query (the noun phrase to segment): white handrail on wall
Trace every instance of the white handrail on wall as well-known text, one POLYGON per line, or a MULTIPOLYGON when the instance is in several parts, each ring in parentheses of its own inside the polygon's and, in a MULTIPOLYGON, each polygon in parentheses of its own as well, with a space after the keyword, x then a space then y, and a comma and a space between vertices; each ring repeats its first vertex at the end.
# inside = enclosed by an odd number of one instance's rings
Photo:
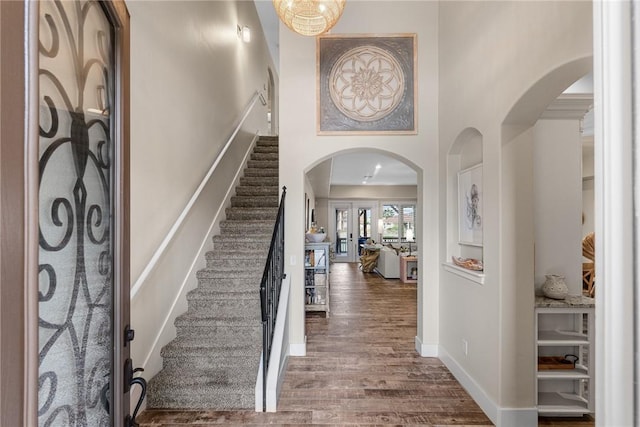
POLYGON ((255 91, 244 112, 241 119, 222 149, 217 156, 214 162, 200 184, 179 216, 157 249, 131 289, 130 298, 134 298, 154 268, 185 219, 222 159, 224 155, 240 130, 244 122, 253 108, 259 97, 258 91, 255 91))

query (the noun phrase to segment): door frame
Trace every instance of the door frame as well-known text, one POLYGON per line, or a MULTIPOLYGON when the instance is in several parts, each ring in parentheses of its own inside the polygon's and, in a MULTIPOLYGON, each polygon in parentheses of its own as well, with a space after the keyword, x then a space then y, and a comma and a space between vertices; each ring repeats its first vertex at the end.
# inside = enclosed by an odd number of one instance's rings
MULTIPOLYGON (((0 343, 0 425, 38 425, 38 256, 39 251, 38 228, 38 140, 39 136, 38 89, 38 2, 25 0, 0 2, 0 216, 0 343)), ((129 398, 124 393, 124 377, 120 370, 129 353, 129 347, 124 346, 123 327, 129 323, 129 168, 129 58, 130 20, 124 0, 107 0, 102 3, 116 28, 116 78, 117 86, 116 101, 120 108, 116 121, 119 154, 114 193, 117 197, 114 239, 115 244, 114 257, 119 260, 114 276, 114 342, 121 343, 114 351, 113 367, 119 371, 113 374, 114 400, 112 404, 114 426, 124 426, 124 416, 129 412, 129 398)))

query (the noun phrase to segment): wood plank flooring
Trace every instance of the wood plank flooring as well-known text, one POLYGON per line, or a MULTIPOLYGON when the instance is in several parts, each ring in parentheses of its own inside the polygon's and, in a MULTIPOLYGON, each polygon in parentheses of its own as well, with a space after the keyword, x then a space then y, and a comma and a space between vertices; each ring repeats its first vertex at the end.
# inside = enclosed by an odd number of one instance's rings
MULTIPOLYGON (((308 313, 306 319, 307 357, 290 357, 289 363, 276 413, 257 413, 253 411, 204 411, 152 410, 143 412, 138 418, 141 427, 203 425, 374 425, 379 426, 408 425, 438 426, 442 425, 493 426, 491 422, 441 362, 434 358, 422 358, 415 352, 414 341, 416 334, 416 284, 403 284, 398 280, 386 280, 373 273, 362 273, 355 264, 332 264, 331 269, 331 312, 328 318, 319 313, 308 313)), ((541 425, 586 426, 581 418, 577 423, 549 420, 541 425)))

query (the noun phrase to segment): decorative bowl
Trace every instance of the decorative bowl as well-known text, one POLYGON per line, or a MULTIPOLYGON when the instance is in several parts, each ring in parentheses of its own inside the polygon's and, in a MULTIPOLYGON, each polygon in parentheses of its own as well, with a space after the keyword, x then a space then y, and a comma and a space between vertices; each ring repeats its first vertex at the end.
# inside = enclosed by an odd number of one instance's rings
POLYGON ((323 241, 326 237, 326 233, 313 233, 307 232, 305 235, 307 241, 311 243, 318 243, 323 241))
POLYGON ((482 261, 476 259, 470 258, 464 258, 460 257, 452 256, 452 260, 454 264, 463 268, 476 271, 483 271, 483 265, 482 261))

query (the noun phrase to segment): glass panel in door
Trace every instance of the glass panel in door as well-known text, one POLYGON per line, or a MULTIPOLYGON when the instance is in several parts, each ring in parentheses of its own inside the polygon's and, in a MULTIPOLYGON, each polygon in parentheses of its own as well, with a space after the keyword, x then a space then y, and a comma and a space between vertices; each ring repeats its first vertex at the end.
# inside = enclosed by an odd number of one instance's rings
POLYGON ((351 233, 349 225, 350 208, 346 207, 335 207, 335 222, 336 226, 335 245, 336 262, 350 262, 352 257, 350 253, 351 239, 351 233))
POLYGON ((362 253, 362 248, 368 239, 372 238, 372 208, 358 208, 357 210, 358 214, 357 218, 358 226, 358 255, 360 256, 362 253))
POLYGON ((40 426, 110 426, 114 421, 109 413, 109 402, 113 402, 110 385, 113 373, 114 332, 114 128, 114 31, 102 5, 92 1, 58 1, 44 0, 40 2, 39 23, 39 104, 40 116, 39 161, 40 180, 39 201, 39 378, 38 417, 40 426))

